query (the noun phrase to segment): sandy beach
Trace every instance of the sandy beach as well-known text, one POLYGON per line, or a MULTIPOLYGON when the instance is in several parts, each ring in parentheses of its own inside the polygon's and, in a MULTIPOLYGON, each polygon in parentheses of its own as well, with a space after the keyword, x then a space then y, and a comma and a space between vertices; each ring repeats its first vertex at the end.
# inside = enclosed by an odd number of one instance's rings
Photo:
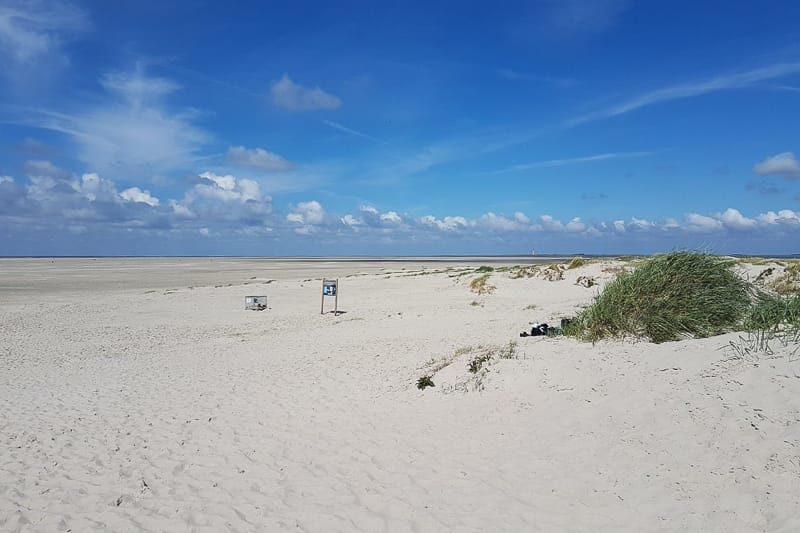
POLYGON ((624 265, 610 259, 563 271, 563 279, 514 278, 497 263, 487 282, 496 290, 478 295, 469 286, 484 262, 281 261, 189 258, 183 259, 0 259, 0 531, 724 531, 800 531, 800 359, 793 346, 775 346, 774 353, 743 356, 729 345, 741 342, 739 334, 659 344, 618 340, 589 343, 563 337, 518 337, 534 320, 554 323, 579 311, 624 265), (321 277, 339 278, 339 315, 320 313, 321 277), (245 311, 245 295, 268 295, 267 311, 245 311), (484 352, 494 356, 475 374, 468 371, 469 362, 484 352), (436 386, 418 390, 417 379, 429 374, 436 386), (575 284, 580 276, 593 278, 595 286, 575 284))

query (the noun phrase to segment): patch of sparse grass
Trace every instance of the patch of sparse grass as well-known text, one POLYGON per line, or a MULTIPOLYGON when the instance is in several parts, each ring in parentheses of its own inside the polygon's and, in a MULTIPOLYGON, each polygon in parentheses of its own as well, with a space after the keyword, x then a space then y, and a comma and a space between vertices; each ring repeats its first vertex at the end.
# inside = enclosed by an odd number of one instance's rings
POLYGON ((783 274, 777 278, 773 284, 773 288, 778 294, 787 295, 800 295, 800 262, 795 262, 797 261, 786 264, 783 274))
POLYGON ((497 353, 501 359, 517 359, 517 354, 516 350, 517 348, 517 341, 511 340, 507 346, 501 347, 497 353))
POLYGON ((477 307, 477 306, 481 306, 480 302, 476 301, 478 300, 473 300, 470 304, 470 306, 477 307))
POLYGON ((490 274, 484 274, 477 277, 470 282, 470 289, 477 294, 481 295, 484 294, 490 294, 497 288, 489 283, 490 274))
POLYGON ((566 268, 569 269, 573 269, 578 268, 583 266, 587 263, 586 262, 583 258, 578 256, 573 258, 572 259, 568 264, 566 268))
POLYGON ((495 269, 491 266, 484 265, 477 268, 474 272, 477 273, 487 273, 494 272, 495 269))
POLYGON ((539 268, 536 266, 530 265, 532 266, 520 266, 512 268, 510 271, 509 277, 512 279, 529 278, 535 277, 539 271, 539 268))
POLYGON ((526 310, 533 310, 537 309, 537 306, 534 304, 529 304, 523 309, 526 310))
POLYGON ((475 374, 485 367, 495 357, 502 359, 517 359, 517 341, 510 341, 507 345, 496 347, 479 347, 473 358, 469 361, 468 368, 469 372, 475 374))
POLYGON ((734 273, 731 262, 703 253, 679 251, 649 258, 631 273, 620 273, 576 320, 564 333, 593 341, 604 337, 629 335, 647 338, 656 343, 679 339, 684 336, 705 337, 733 330, 739 325, 749 309, 753 292, 751 286, 734 273))

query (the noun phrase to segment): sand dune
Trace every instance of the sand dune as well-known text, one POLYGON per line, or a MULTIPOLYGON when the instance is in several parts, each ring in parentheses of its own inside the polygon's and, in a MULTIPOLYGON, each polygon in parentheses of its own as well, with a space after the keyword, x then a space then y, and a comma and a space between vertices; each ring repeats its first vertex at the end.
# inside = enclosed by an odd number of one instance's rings
POLYGON ((336 263, 307 267, 210 264, 201 276, 174 263, 163 264, 165 283, 140 274, 141 259, 109 265, 108 283, 89 262, 77 264, 92 283, 61 283, 58 265, 48 268, 46 290, 40 286, 42 262, 0 264, 0 369, 0 531, 168 531, 599 531, 800 531, 800 357, 792 346, 775 346, 775 354, 742 357, 726 346, 740 335, 660 344, 613 341, 593 345, 565 338, 518 338, 530 320, 551 321, 572 314, 599 289, 575 285, 578 276, 592 276, 601 285, 613 277, 612 264, 597 263, 565 272, 561 282, 492 273, 493 294, 475 295, 468 286, 474 275, 457 275, 462 265, 437 265, 336 263), (321 275, 339 276, 341 315, 319 314, 321 275), (494 357, 475 375, 466 370, 472 356, 484 349, 496 353, 516 341, 511 358, 494 357), (242 309, 245 294, 268 294, 270 310, 256 313, 242 309), (417 378, 430 373, 436 387, 417 390, 417 378))

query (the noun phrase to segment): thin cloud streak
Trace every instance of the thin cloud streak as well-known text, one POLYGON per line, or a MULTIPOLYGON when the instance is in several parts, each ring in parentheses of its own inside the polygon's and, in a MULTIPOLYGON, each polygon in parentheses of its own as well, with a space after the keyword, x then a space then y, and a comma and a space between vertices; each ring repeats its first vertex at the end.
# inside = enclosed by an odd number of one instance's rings
POLYGON ((759 82, 779 78, 800 72, 800 62, 790 62, 777 64, 697 82, 689 83, 652 91, 610 108, 594 112, 571 120, 565 123, 566 127, 573 127, 585 123, 622 115, 647 106, 668 101, 693 97, 719 91, 745 88, 759 82))
POLYGON ((387 142, 367 134, 358 131, 345 126, 339 123, 333 121, 327 120, 323 120, 322 123, 330 127, 346 133, 364 138, 383 145, 390 146, 392 145, 387 142))
POLYGON ((498 174, 528 170, 538 168, 548 168, 599 161, 645 157, 653 155, 653 152, 645 151, 639 152, 630 152, 610 153, 600 154, 589 156, 561 159, 556 159, 516 165, 503 169, 494 172, 494 174, 498 174))

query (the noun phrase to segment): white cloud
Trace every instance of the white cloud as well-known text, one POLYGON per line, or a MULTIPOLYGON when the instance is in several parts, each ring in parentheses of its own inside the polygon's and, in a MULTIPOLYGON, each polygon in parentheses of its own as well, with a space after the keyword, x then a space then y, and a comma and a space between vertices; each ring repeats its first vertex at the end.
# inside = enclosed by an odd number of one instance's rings
POLYGON ((723 225, 722 222, 712 217, 694 213, 690 213, 685 217, 687 224, 686 228, 690 231, 703 232, 710 232, 722 229, 723 225))
POLYGON ((431 215, 420 217, 419 222, 423 225, 432 226, 444 231, 456 231, 456 230, 474 225, 474 222, 469 222, 466 218, 459 216, 447 216, 442 219, 441 220, 431 215))
POLYGON ((591 162, 619 159, 636 158, 644 157, 652 155, 652 152, 621 152, 619 153, 607 153, 589 156, 561 159, 554 159, 530 163, 514 165, 494 172, 501 173, 515 172, 538 168, 549 168, 591 162))
POLYGON ((353 129, 336 122, 328 120, 323 120, 322 123, 330 127, 346 133, 371 140, 380 144, 388 145, 388 143, 377 138, 362 132, 353 129))
POLYGON ((340 220, 344 225, 352 227, 357 226, 363 225, 363 221, 357 218, 350 214, 347 214, 340 218, 340 220))
POLYGON ((524 213, 520 212, 516 212, 514 215, 515 222, 516 221, 521 224, 530 224, 530 219, 524 213))
POLYGON ((575 217, 569 221, 565 226, 566 231, 573 232, 580 232, 584 231, 587 227, 585 223, 583 223, 580 217, 575 217))
POLYGON ((218 175, 210 171, 199 174, 197 183, 187 190, 181 201, 170 202, 170 212, 179 219, 197 219, 198 221, 213 222, 227 227, 256 226, 265 226, 272 211, 272 199, 261 191, 259 184, 252 180, 231 175, 218 175))
POLYGON ((272 84, 270 92, 273 105, 292 111, 331 110, 341 107, 341 100, 318 87, 308 88, 295 83, 289 78, 288 74, 284 74, 280 80, 272 84))
POLYGON ((319 225, 323 223, 325 219, 325 212, 321 204, 315 200, 298 203, 287 216, 286 219, 291 222, 308 225, 319 225))
POLYGON ((744 230, 753 228, 757 225, 757 221, 743 216, 737 209, 729 208, 722 213, 717 215, 715 217, 727 227, 738 230, 744 230))
POLYGON ((758 216, 757 219, 764 224, 769 225, 776 225, 780 224, 791 225, 796 225, 800 224, 800 213, 789 209, 785 209, 777 212, 769 211, 758 216))
POLYGON ((290 162, 283 158, 279 155, 260 148, 248 149, 242 146, 237 146, 228 148, 227 155, 227 160, 236 165, 251 167, 270 172, 290 170, 294 166, 290 162))
POLYGON ((77 157, 88 166, 102 173, 132 179, 140 179, 169 173, 198 158, 200 150, 211 140, 210 135, 192 123, 197 112, 172 111, 163 102, 164 96, 177 89, 177 85, 162 78, 147 77, 138 69, 133 73, 114 73, 105 75, 100 81, 111 97, 99 104, 71 113, 43 110, 28 110, 17 122, 26 125, 55 131, 66 135, 75 143, 77 157))
POLYGON ((402 222, 402 218, 394 211, 390 211, 382 214, 380 216, 380 220, 394 224, 398 224, 402 222))
POLYGON ((210 231, 208 227, 203 227, 198 230, 198 232, 202 235, 207 237, 210 235, 210 231))
POLYGON ((718 77, 660 89, 647 93, 607 109, 588 114, 569 121, 566 126, 574 126, 591 121, 603 119, 625 114, 644 107, 668 101, 693 97, 715 92, 748 87, 760 82, 772 79, 780 78, 800 72, 800 62, 792 62, 790 63, 781 63, 718 77))
POLYGON ((139 107, 145 103, 158 100, 180 89, 179 85, 171 80, 157 77, 146 77, 139 66, 133 73, 126 72, 109 72, 102 76, 98 82, 109 92, 118 95, 135 107, 139 107))
POLYGON ((757 175, 764 176, 774 175, 784 177, 785 179, 792 180, 800 179, 800 163, 792 152, 784 152, 767 158, 763 161, 754 165, 753 170, 757 175))
POLYGON ((519 221, 510 219, 502 215, 498 215, 492 212, 489 212, 481 216, 480 221, 481 225, 495 230, 504 231, 512 231, 524 229, 525 224, 520 223, 519 221))
POLYGON ((137 187, 133 187, 124 190, 119 194, 122 199, 126 201, 143 203, 152 206, 150 207, 158 206, 160 202, 158 198, 151 195, 149 191, 140 189, 137 187))
POLYGON ((8 60, 18 64, 30 65, 48 55, 59 55, 63 41, 71 36, 84 31, 89 27, 88 19, 82 11, 67 3, 54 0, 49 1, 41 0, 18 1, 9 0, 0 5, 0 57, 5 56, 8 60))

